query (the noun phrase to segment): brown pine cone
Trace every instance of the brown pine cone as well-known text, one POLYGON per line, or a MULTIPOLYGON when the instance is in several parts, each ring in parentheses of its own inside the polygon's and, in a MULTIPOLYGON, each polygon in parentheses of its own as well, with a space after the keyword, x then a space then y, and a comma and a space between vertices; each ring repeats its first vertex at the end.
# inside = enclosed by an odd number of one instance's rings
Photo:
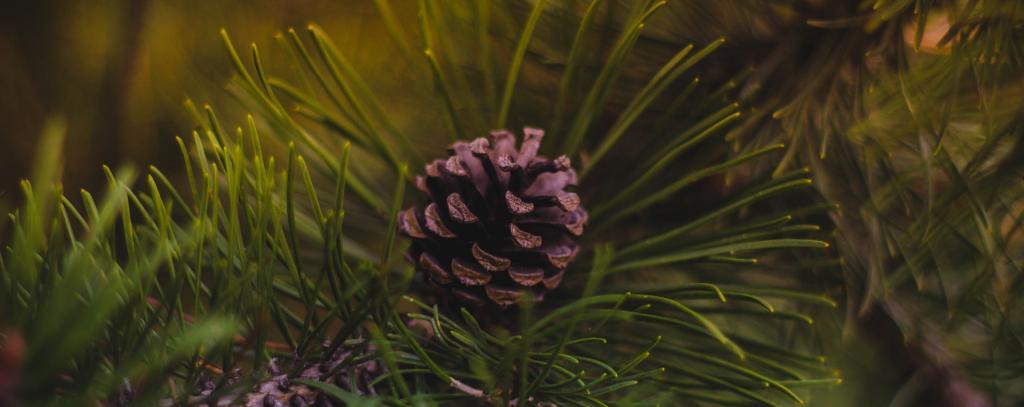
MULTIPOLYGON (((254 390, 245 395, 244 406, 249 407, 320 406, 340 406, 345 404, 328 396, 320 391, 305 385, 292 382, 292 378, 278 366, 277 360, 272 360, 269 367, 272 375, 269 379, 258 384, 254 390)), ((377 392, 370 383, 382 372, 382 368, 377 361, 373 359, 335 371, 341 363, 350 361, 353 356, 351 351, 339 349, 332 357, 326 360, 307 364, 299 373, 297 378, 328 383, 348 391, 357 396, 376 396, 377 392), (333 376, 327 376, 333 371, 333 376)))
POLYGON ((535 128, 525 128, 523 144, 517 149, 516 135, 506 130, 493 131, 488 138, 478 138, 470 142, 458 141, 449 149, 452 156, 445 160, 436 160, 426 166, 426 176, 417 176, 417 187, 429 196, 430 201, 422 210, 414 207, 400 213, 398 221, 400 232, 414 240, 405 256, 424 274, 425 279, 438 287, 443 298, 474 307, 494 305, 504 309, 517 303, 527 290, 539 303, 546 292, 559 286, 569 263, 573 261, 580 249, 573 238, 582 234, 587 215, 577 194, 565 189, 576 185, 576 174, 566 156, 550 159, 537 155, 544 132, 535 128))

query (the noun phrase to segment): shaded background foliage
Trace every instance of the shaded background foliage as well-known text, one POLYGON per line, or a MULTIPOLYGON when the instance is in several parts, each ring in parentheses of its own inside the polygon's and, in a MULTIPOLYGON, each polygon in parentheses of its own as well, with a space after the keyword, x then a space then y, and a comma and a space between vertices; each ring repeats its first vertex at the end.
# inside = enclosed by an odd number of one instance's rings
MULTIPOLYGON (((223 89, 233 70, 215 34, 222 26, 239 37, 270 39, 285 26, 302 27, 314 20, 326 26, 336 42, 352 50, 354 63, 370 75, 379 75, 381 85, 393 84, 402 67, 371 0, 338 2, 311 0, 250 2, 243 6, 221 2, 189 1, 118 0, 114 1, 45 1, 10 4, 0 16, 0 53, 2 57, 0 86, 5 92, 1 110, 0 140, 6 148, 0 164, 0 191, 16 190, 17 180, 26 177, 38 135, 47 116, 63 116, 68 124, 69 135, 65 173, 68 187, 101 186, 103 177, 95 171, 96 162, 150 164, 170 170, 180 168, 173 136, 186 134, 195 124, 182 105, 186 97, 230 109, 236 104, 220 103, 230 97, 223 89)), ((408 2, 409 7, 395 7, 405 19, 415 19, 415 2, 408 2)))
MULTIPOLYGON (((706 44, 724 36, 726 43, 697 69, 704 97, 723 103, 739 101, 744 120, 729 136, 739 152, 781 141, 789 147, 780 159, 748 174, 732 174, 740 180, 808 165, 824 198, 842 205, 834 214, 836 251, 845 263, 832 274, 808 276, 812 287, 844 301, 844 315, 815 315, 823 346, 846 382, 816 397, 821 405, 873 405, 964 401, 1005 390, 1009 401, 1019 389, 994 383, 1018 375, 1020 340, 1013 329, 1014 297, 1020 293, 1019 217, 1021 104, 1020 9, 1015 1, 918 1, 672 2, 649 21, 622 81, 604 109, 616 113, 648 78, 685 43, 706 44), (979 389, 946 395, 970 382, 979 389), (983 10, 962 18, 955 10, 983 10)), ((444 131, 445 117, 423 112, 408 94, 430 88, 403 83, 410 65, 393 41, 371 1, 265 1, 245 5, 129 0, 120 2, 22 2, 0 15, 0 84, 11 96, 0 100, 0 141, 6 146, 0 164, 0 198, 12 203, 17 180, 26 177, 43 118, 55 115, 67 117, 69 139, 64 174, 67 188, 103 185, 98 162, 154 164, 174 176, 180 164, 172 137, 195 125, 181 104, 186 95, 236 117, 245 111, 223 88, 233 72, 215 32, 223 26, 236 38, 268 45, 280 28, 316 21, 346 53, 398 122, 444 131)), ((552 98, 575 25, 587 2, 571 2, 543 15, 519 80, 525 94, 515 99, 513 123, 552 120, 551 113, 530 99, 552 98)), ((511 54, 517 26, 529 12, 529 2, 510 2, 508 21, 495 20, 496 53, 511 54)), ((734 182, 723 178, 706 182, 691 203, 696 208, 713 205, 734 182)), ((672 113, 672 100, 659 100, 641 123, 644 132, 669 135, 654 117, 672 113)), ((417 20, 415 1, 392 2, 399 21, 412 32, 417 20)), ((602 62, 601 55, 589 55, 580 75, 593 79, 602 62)), ((610 47, 618 34, 611 29, 596 37, 600 50, 610 47)), ((470 135, 488 128, 490 123, 469 121, 460 124, 470 135)), ((601 13, 598 23, 613 26, 622 13, 601 13)), ((491 110, 499 90, 479 89, 491 110)), ((593 128, 606 129, 616 118, 599 117, 593 128)), ((623 148, 642 152, 645 146, 627 143, 623 148)), ((472 67, 446 67, 476 75, 472 67)), ((609 2, 608 8, 625 8, 624 2, 609 2)), ((670 93, 685 92, 685 84, 677 84, 670 93)), ((659 217, 657 206, 646 216, 659 217)))

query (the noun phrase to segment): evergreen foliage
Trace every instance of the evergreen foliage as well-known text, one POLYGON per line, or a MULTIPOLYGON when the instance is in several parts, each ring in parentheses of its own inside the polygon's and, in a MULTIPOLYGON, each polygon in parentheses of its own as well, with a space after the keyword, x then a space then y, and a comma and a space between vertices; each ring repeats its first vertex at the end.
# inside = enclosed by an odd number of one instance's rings
POLYGON ((1021 192, 1020 10, 1016 2, 986 1, 766 2, 556 1, 419 1, 416 27, 398 19, 390 2, 378 0, 378 12, 398 48, 404 87, 401 102, 382 97, 318 25, 281 32, 271 53, 254 44, 242 52, 224 30, 219 34, 236 73, 227 89, 251 115, 219 118, 213 107, 185 103, 197 127, 177 140, 186 174, 179 185, 154 166, 144 173, 104 168, 109 187, 102 196, 62 191, 57 173, 63 129, 57 120, 46 126, 32 179, 22 183, 22 203, 0 227, 0 380, 0 405, 267 405, 311 403, 322 405, 790 405, 807 403, 843 380, 822 355, 834 346, 837 314, 845 309, 844 333, 884 319, 922 367, 951 388, 943 400, 1010 405, 1021 400, 1019 328, 1021 192), (575 238, 580 250, 561 284, 536 305, 527 294, 510 316, 448 306, 401 255, 410 243, 398 233, 401 209, 425 203, 407 192, 431 157, 439 157, 454 142, 525 127, 546 128, 542 155, 570 157, 579 175, 575 191, 589 212, 587 232, 575 238), (926 30, 940 11, 949 23, 940 40, 927 43, 926 30))

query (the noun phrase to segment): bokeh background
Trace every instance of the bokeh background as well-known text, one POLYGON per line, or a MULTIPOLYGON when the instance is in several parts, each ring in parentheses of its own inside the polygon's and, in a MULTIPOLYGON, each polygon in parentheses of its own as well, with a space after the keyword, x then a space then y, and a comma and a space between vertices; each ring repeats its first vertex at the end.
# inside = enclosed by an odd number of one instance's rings
MULTIPOLYGON (((38 135, 47 117, 63 118, 67 126, 64 173, 66 190, 102 185, 101 164, 155 165, 172 175, 181 166, 174 135, 188 135, 195 124, 183 104, 187 98, 225 110, 236 106, 224 88, 233 70, 217 32, 224 27, 236 38, 273 47, 275 34, 289 27, 302 27, 314 21, 323 26, 333 39, 350 53, 352 61, 376 83, 390 83, 379 78, 402 69, 372 1, 264 0, 240 2, 133 0, 44 0, 6 3, 0 15, 0 119, 0 188, 9 200, 16 197, 17 182, 28 175, 38 135)), ((414 18, 415 2, 407 2, 410 7, 394 7, 400 18, 414 18)))

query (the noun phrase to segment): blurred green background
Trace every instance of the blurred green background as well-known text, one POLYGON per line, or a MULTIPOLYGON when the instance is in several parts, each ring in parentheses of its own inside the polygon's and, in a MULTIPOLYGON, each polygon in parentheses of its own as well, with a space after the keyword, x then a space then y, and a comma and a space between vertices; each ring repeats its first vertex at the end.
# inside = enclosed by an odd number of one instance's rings
MULTIPOLYGON (((47 117, 63 117, 68 125, 64 174, 66 190, 100 186, 102 163, 128 163, 138 166, 154 165, 171 174, 181 167, 173 136, 188 135, 194 123, 182 103, 189 97, 199 105, 208 103, 222 110, 237 106, 224 89, 232 69, 217 33, 222 27, 246 43, 253 41, 273 47, 273 35, 290 26, 301 27, 314 21, 323 26, 337 43, 349 51, 353 61, 374 82, 395 83, 373 79, 399 71, 395 52, 371 1, 358 0, 334 1, 306 0, 229 2, 128 0, 46 0, 8 3, 0 14, 0 117, 0 189, 8 202, 16 198, 17 181, 27 176, 39 132, 47 117)), ((415 2, 404 8, 398 1, 394 7, 400 18, 414 18, 415 2)))

